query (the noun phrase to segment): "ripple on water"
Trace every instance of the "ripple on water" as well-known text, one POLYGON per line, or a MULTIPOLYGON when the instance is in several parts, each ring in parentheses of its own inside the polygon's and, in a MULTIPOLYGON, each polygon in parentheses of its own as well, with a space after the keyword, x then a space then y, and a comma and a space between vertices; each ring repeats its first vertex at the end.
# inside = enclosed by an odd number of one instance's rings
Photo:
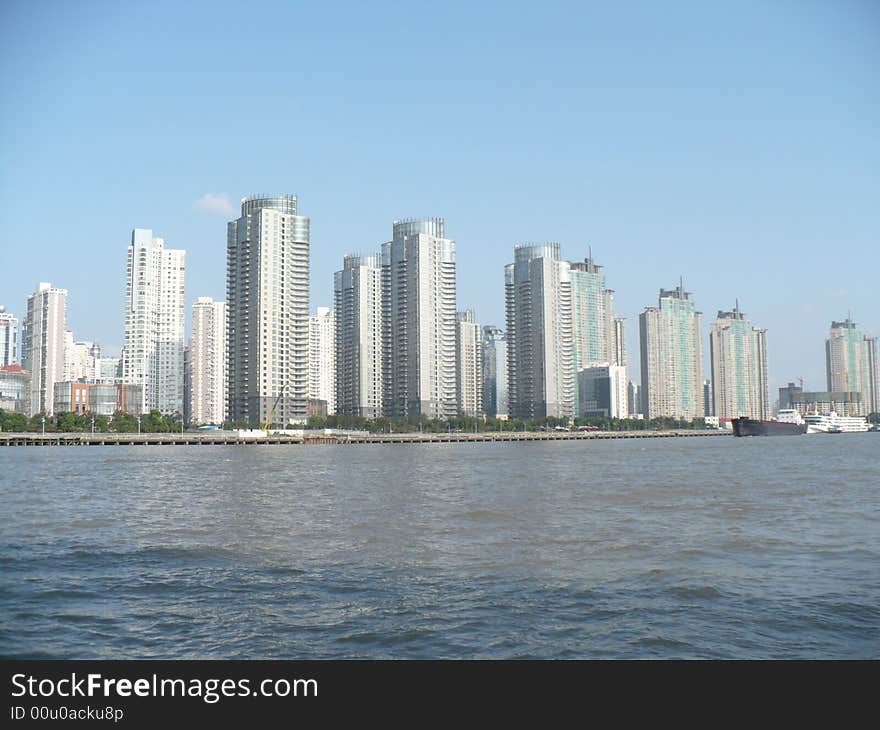
POLYGON ((876 529, 880 516, 875 435, 839 439, 700 439, 533 444, 303 450, 166 449, 9 450, 0 476, 5 523, 0 538, 0 614, 11 618, 17 631, 0 630, 0 655, 8 657, 335 658, 795 657, 880 658, 880 581, 876 529), (826 484, 827 462, 835 464, 835 486, 826 484))

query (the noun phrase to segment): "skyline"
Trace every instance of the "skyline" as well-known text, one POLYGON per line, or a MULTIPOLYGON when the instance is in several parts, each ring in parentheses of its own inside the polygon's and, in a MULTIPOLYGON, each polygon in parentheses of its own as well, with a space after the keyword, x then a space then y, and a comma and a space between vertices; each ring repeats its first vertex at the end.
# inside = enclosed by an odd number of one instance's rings
POLYGON ((312 221, 311 310, 333 304, 333 275, 347 253, 377 251, 392 220, 413 216, 443 216, 457 245, 457 309, 475 308, 479 322, 504 327, 503 270, 517 242, 560 241, 564 260, 583 261, 590 245, 615 295, 615 312, 626 318, 629 378, 638 381, 638 315, 682 276, 706 324, 738 298, 749 319, 767 331, 771 391, 804 375, 809 389, 824 389, 824 344, 829 323, 851 313, 863 331, 880 335, 880 309, 877 305, 880 223, 873 211, 880 194, 878 10, 864 2, 828 6, 731 4, 725 8, 526 8, 514 12, 486 9, 349 8, 343 15, 322 9, 277 7, 247 59, 229 59, 219 38, 233 25, 233 6, 174 8, 175 24, 163 22, 172 6, 117 8, 105 3, 8 3, 1 11, 5 27, 0 92, 8 103, 0 121, 4 246, 0 303, 22 320, 27 294, 42 280, 70 290, 68 322, 76 337, 118 349, 123 340, 125 254, 132 228, 144 227, 187 253, 186 321, 197 296, 225 300, 225 226, 235 215, 238 199, 262 190, 296 194, 312 221), (291 22, 317 30, 292 47, 286 35, 291 22), (291 67, 289 87, 256 71, 291 67), (267 109, 256 121, 247 115, 254 104, 267 109), (130 39, 149 38, 149 54, 130 39), (395 43, 376 43, 390 33, 395 43))

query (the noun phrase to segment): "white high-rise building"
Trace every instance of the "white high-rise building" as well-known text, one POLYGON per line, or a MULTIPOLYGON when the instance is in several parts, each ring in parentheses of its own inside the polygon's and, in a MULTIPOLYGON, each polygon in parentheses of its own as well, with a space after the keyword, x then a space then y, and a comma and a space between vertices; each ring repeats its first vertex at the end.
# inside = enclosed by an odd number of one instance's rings
POLYGON ((481 417, 483 413, 483 374, 482 331, 472 308, 457 313, 457 395, 460 413, 469 417, 481 417))
POLYGON ((95 365, 94 344, 89 342, 74 341, 72 332, 68 329, 64 336, 64 358, 63 381, 68 382, 74 382, 82 380, 92 381, 96 378, 95 365))
POLYGON ((334 303, 336 315, 336 413, 368 418, 383 416, 383 392, 384 388, 383 369, 384 352, 383 341, 383 308, 381 255, 359 255, 349 255, 344 258, 343 269, 334 274, 334 303))
POLYGON ((4 305, 0 305, 0 367, 5 367, 19 362, 19 321, 15 316, 7 312, 4 305))
POLYGON ((122 354, 122 382, 142 386, 142 412, 158 409, 163 414, 184 414, 184 401, 185 250, 166 249, 164 239, 153 236, 153 230, 136 228, 133 232, 128 252, 125 317, 125 342, 122 354))
POLYGON ((394 221, 393 240, 383 245, 383 285, 385 320, 385 408, 388 415, 395 417, 422 415, 431 418, 450 418, 458 414, 456 383, 456 297, 455 242, 445 237, 445 224, 442 218, 394 221))
POLYGON ((192 316, 192 335, 187 355, 189 403, 187 409, 189 420, 197 424, 221 424, 225 421, 227 380, 226 365, 226 302, 218 302, 209 297, 199 297, 193 305, 192 316))
POLYGON ((690 420, 704 417, 704 403, 701 336, 701 313, 696 311, 691 295, 680 286, 673 290, 660 290, 658 307, 647 307, 640 316, 642 399, 647 418, 668 417, 690 420))
POLYGON ((576 386, 573 349, 570 263, 561 261, 559 243, 519 245, 515 247, 515 263, 505 266, 505 284, 508 360, 509 411, 513 418, 573 418, 576 386))
POLYGON ((712 379, 710 385, 713 403, 711 415, 724 419, 746 416, 758 420, 767 420, 770 416, 770 408, 765 330, 755 327, 740 312, 738 302, 733 311, 719 311, 715 322, 711 325, 709 336, 712 379))
POLYGON ((868 335, 858 329, 856 324, 849 317, 844 321, 831 323, 829 337, 826 341, 827 390, 834 392, 859 393, 865 415, 880 412, 880 356, 877 338, 868 335))
POLYGON ((251 196, 242 200, 240 217, 227 225, 227 287, 228 419, 238 424, 260 425, 269 418, 275 424, 301 423, 306 421, 309 395, 309 218, 298 214, 298 204, 296 195, 251 196))
POLYGON ((56 383, 63 381, 64 369, 64 338, 66 330, 67 302, 68 290, 55 288, 48 283, 40 283, 35 291, 28 296, 27 313, 22 331, 23 368, 31 373, 29 407, 30 415, 41 413, 52 415, 54 411, 54 388, 56 383))
POLYGON ((328 415, 336 414, 336 316, 334 310, 327 307, 317 307, 316 314, 309 316, 309 400, 325 401, 328 415))

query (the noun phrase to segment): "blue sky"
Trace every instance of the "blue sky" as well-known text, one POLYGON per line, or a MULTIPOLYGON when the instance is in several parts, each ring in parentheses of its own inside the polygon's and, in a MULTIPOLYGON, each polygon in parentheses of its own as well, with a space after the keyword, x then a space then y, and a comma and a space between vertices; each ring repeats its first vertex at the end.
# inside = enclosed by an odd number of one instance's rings
POLYGON ((332 275, 348 251, 370 251, 389 238, 393 218, 442 215, 458 248, 458 306, 474 306, 481 322, 503 324, 503 267, 517 242, 559 241, 568 259, 581 259, 590 243, 627 320, 631 378, 638 373, 637 315, 682 275, 707 323, 736 299, 755 324, 767 328, 772 387, 804 375, 810 388, 824 389, 824 341, 830 321, 852 315, 869 333, 880 334, 880 3, 849 1, 666 3, 339 3, 53 2, 5 0, 0 6, 0 302, 19 315, 38 280, 70 289, 69 325, 77 338, 121 346, 126 247, 133 227, 147 227, 188 252, 187 299, 225 296, 225 225, 242 196, 257 192, 295 192, 312 225, 312 308, 331 302, 332 275))

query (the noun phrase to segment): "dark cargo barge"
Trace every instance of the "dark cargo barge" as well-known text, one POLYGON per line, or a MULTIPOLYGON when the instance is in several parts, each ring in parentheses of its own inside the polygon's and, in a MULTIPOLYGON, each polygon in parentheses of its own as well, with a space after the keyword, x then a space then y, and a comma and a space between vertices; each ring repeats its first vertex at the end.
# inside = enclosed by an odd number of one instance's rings
POLYGON ((736 437, 754 436, 797 435, 805 434, 807 430, 806 424, 802 424, 774 421, 758 420, 745 417, 741 417, 730 420, 736 437))

